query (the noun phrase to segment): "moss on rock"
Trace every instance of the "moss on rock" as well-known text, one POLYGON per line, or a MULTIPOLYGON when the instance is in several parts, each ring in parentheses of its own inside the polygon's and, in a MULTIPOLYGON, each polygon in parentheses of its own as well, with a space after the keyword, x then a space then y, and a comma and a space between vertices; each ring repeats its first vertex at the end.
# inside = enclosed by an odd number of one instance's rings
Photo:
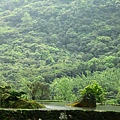
POLYGON ((3 100, 3 103, 1 107, 4 108, 17 108, 28 109, 32 109, 45 108, 45 106, 36 102, 36 101, 31 100, 27 100, 23 99, 20 98, 16 100, 12 100, 12 101, 8 99, 8 98, 12 96, 7 95, 10 96, 6 99, 3 100))
POLYGON ((36 102, 37 101, 29 100, 28 100, 21 98, 21 95, 25 93, 23 92, 19 92, 13 91, 11 92, 10 90, 8 91, 5 90, 1 92, 0 95, 0 107, 3 108, 17 108, 28 109, 32 109, 45 108, 45 106, 36 102))
POLYGON ((32 100, 30 100, 18 99, 18 100, 13 103, 12 103, 10 107, 15 108, 29 109, 36 109, 41 108, 45 108, 45 106, 36 102, 32 100))
POLYGON ((79 107, 94 107, 92 108, 96 107, 96 100, 94 95, 89 93, 89 94, 84 95, 82 99, 80 101, 76 102, 73 103, 68 106, 79 107))

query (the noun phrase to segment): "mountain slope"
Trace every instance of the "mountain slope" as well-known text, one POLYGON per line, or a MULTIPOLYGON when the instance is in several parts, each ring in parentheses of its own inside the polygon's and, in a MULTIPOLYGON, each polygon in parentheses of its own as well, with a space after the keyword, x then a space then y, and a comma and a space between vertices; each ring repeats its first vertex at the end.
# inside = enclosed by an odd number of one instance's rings
POLYGON ((74 76, 79 75, 80 77, 83 73, 87 77, 87 72, 85 71, 90 71, 92 73, 96 71, 102 71, 108 68, 116 67, 120 67, 120 6, 120 2, 116 0, 105 0, 101 1, 95 0, 70 0, 67 2, 63 0, 32 0, 28 1, 18 0, 1 0, 0 9, 0 71, 0 75, 2 80, 7 81, 17 82, 21 80, 25 79, 29 81, 44 79, 46 82, 50 82, 56 78, 59 78, 63 76, 74 76))

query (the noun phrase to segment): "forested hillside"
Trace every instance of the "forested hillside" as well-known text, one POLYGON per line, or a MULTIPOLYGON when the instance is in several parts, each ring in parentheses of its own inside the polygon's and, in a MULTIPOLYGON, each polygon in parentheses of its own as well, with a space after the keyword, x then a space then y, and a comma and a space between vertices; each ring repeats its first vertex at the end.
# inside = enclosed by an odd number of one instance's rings
MULTIPOLYGON (((36 82, 40 82, 46 86, 54 86, 56 81, 62 81, 64 77, 64 79, 68 79, 74 82, 74 86, 70 88, 70 94, 78 95, 79 90, 86 86, 91 80, 97 80, 105 90, 109 93, 107 97, 113 95, 114 100, 116 97, 120 99, 120 82, 119 78, 120 64, 120 0, 1 0, 0 3, 0 81, 1 85, 10 84, 18 89, 22 89, 27 91, 27 88, 32 89, 32 85, 36 82), (75 81, 79 83, 77 88, 75 88, 75 81), (100 76, 97 78, 94 76, 100 76), (77 94, 74 94, 75 90, 77 94), (83 84, 83 79, 85 80, 83 84)), ((70 86, 73 85, 73 82, 71 82, 70 86)), ((53 90, 52 94, 55 94, 53 90)))

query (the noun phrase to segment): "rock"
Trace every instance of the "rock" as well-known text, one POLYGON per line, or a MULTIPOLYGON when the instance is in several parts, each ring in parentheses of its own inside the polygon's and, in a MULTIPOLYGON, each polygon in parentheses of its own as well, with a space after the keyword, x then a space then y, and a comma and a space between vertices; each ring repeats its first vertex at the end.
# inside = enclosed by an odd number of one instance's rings
POLYGON ((27 100, 20 98, 17 97, 8 93, 3 94, 1 96, 1 100, 0 98, 1 103, 0 107, 5 108, 15 108, 28 109, 32 109, 45 108, 45 106, 36 102, 36 101, 31 100, 27 100))
POLYGON ((32 109, 45 108, 45 106, 36 102, 33 100, 28 100, 20 99, 11 104, 12 109, 13 108, 17 108, 28 109, 32 109))
POLYGON ((26 94, 25 92, 21 91, 22 92, 12 91, 10 86, 0 86, 0 107, 3 108, 17 108, 28 109, 32 109, 45 108, 45 106, 36 102, 37 101, 30 100, 23 98, 22 99, 22 95, 26 94))
POLYGON ((89 94, 84 95, 82 99, 78 102, 76 102, 72 104, 71 105, 71 106, 76 107, 96 107, 96 100, 94 95, 89 93, 89 94))

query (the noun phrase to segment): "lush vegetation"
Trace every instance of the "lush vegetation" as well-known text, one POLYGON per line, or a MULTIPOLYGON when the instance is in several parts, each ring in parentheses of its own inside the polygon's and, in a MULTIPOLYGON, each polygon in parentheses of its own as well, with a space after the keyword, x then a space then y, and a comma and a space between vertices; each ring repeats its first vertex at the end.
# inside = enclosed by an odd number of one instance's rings
POLYGON ((99 72, 94 72, 92 75, 88 73, 87 76, 82 75, 82 77, 78 76, 73 78, 69 77, 64 77, 55 79, 51 85, 52 85, 52 90, 51 92, 55 94, 51 94, 54 96, 54 99, 67 100, 79 100, 83 94, 84 94, 90 91, 87 91, 86 88, 91 88, 92 91, 91 92, 95 94, 96 94, 97 102, 101 102, 105 101, 106 98, 108 104, 109 103, 120 103, 118 102, 120 98, 119 89, 120 81, 119 76, 120 78, 119 72, 120 74, 120 69, 112 68, 110 69, 105 70, 107 71, 99 72), (67 94, 67 93, 71 93, 72 94, 67 94))
POLYGON ((82 95, 91 94, 95 96, 96 100, 96 102, 101 103, 103 102, 105 98, 104 95, 105 95, 104 91, 100 85, 95 81, 91 81, 91 83, 82 90, 81 93, 82 95))
POLYGON ((120 0, 1 0, 0 3, 0 84, 3 85, 9 84, 19 91, 23 90, 33 99, 51 99, 74 100, 79 99, 80 95, 80 90, 89 84, 91 80, 96 80, 104 90, 107 93, 106 98, 110 103, 115 102, 120 103, 120 79, 119 81, 120 75, 120 18, 120 0))
POLYGON ((10 86, 0 86, 0 107, 5 108, 16 108, 20 109, 18 108, 27 109, 34 109, 41 108, 45 108, 45 106, 41 104, 39 104, 36 102, 31 100, 27 100, 29 99, 23 97, 24 93, 25 95, 26 93, 22 91, 21 92, 13 91, 10 86))

